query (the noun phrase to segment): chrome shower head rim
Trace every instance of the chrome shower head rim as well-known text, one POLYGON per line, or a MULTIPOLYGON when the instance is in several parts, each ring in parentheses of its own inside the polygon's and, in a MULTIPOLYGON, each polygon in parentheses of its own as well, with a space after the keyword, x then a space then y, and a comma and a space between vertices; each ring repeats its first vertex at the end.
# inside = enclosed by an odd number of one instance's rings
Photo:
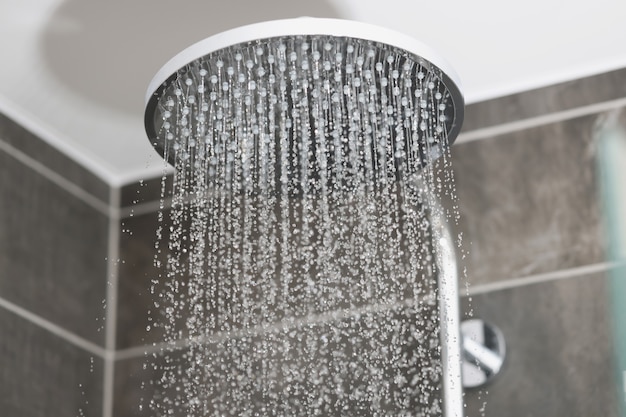
POLYGON ((300 18, 270 21, 248 25, 222 32, 193 44, 172 58, 161 68, 150 82, 145 99, 144 124, 149 139, 158 151, 155 141, 157 134, 154 124, 154 118, 162 92, 184 67, 214 52, 244 43, 287 36, 330 36, 340 38, 344 37, 384 44, 404 51, 414 56, 417 62, 425 64, 438 70, 441 80, 450 94, 454 109, 454 119, 447 134, 449 144, 452 144, 462 127, 464 99, 461 90, 459 77, 449 63, 429 46, 405 34, 379 26, 360 22, 338 19, 302 17, 300 18))

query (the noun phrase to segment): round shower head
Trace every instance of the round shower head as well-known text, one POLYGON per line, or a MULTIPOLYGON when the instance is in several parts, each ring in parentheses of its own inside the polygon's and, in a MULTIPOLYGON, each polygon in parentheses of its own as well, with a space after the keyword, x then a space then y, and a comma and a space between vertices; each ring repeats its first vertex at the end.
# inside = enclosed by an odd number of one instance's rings
POLYGON ((175 166, 182 161, 189 166, 232 144, 245 157, 247 147, 254 156, 260 156, 259 147, 270 141, 279 142, 286 137, 290 149, 308 149, 313 152, 329 151, 344 143, 357 141, 362 148, 354 152, 354 145, 346 145, 345 155, 351 152, 362 154, 370 152, 377 158, 420 166, 439 156, 445 147, 453 142, 462 124, 464 102, 457 77, 450 65, 429 47, 403 34, 373 25, 336 19, 298 18, 254 24, 221 33, 194 44, 174 57, 159 71, 150 84, 146 97, 145 128, 151 143, 162 156, 175 166))

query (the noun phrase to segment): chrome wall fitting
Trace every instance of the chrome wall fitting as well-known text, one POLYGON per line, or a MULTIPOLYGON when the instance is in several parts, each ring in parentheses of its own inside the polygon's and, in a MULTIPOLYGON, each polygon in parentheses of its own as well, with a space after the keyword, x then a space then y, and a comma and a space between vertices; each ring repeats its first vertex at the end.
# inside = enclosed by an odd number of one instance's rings
POLYGON ((506 349, 504 337, 501 331, 496 327, 479 319, 464 320, 461 324, 462 348, 462 383, 464 388, 476 388, 484 385, 491 381, 501 370, 505 359, 506 349))

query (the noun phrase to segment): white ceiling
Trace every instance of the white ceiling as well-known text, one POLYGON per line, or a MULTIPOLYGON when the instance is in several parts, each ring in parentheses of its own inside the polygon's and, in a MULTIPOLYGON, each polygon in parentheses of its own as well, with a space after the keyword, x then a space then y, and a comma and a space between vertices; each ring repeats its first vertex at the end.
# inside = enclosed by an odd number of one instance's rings
POLYGON ((143 130, 143 99, 148 83, 159 68, 172 56, 192 43, 217 32, 245 24, 268 20, 304 16, 345 18, 382 25, 407 33, 437 49, 456 69, 462 81, 467 102, 473 102, 626 66, 626 0, 530 0, 513 2, 504 0, 314 0, 243 0, 215 1, 203 0, 0 0, 0 111, 12 117, 90 169, 112 185, 121 185, 135 180, 155 176, 163 170, 163 162, 150 147, 143 130))

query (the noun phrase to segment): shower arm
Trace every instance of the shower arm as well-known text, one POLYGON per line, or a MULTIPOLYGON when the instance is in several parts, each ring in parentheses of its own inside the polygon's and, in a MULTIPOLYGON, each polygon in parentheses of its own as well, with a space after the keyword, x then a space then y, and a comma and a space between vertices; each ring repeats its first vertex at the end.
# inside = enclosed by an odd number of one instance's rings
POLYGON ((461 350, 460 315, 458 292, 458 272, 455 251, 455 247, 451 232, 449 223, 445 217, 443 208, 434 196, 430 196, 430 217, 433 233, 438 275, 441 333, 440 333, 442 352, 444 413, 445 417, 463 417, 462 393, 463 389, 461 377, 461 350))
POLYGON ((478 342, 467 336, 462 336, 462 348, 464 356, 468 357, 471 362, 475 363, 478 367, 491 374, 495 374, 499 372, 503 363, 503 359, 498 355, 478 342))
POLYGON ((472 388, 483 385, 493 379, 501 370, 504 363, 506 347, 503 335, 497 327, 478 319, 465 320, 460 324, 460 315, 458 291, 458 271, 455 254, 455 248, 449 223, 444 215, 444 210, 434 196, 429 196, 430 216, 433 229, 438 275, 443 372, 444 408, 446 417, 463 417, 463 403, 453 399, 462 398, 463 388, 472 388), (493 335, 489 344, 484 340, 476 340, 474 332, 467 329, 476 326, 493 335), (475 373, 479 373, 479 382, 469 381, 476 377, 475 373), (472 364, 471 370, 465 369, 467 364, 472 364), (466 370, 471 375, 463 375, 466 370))

